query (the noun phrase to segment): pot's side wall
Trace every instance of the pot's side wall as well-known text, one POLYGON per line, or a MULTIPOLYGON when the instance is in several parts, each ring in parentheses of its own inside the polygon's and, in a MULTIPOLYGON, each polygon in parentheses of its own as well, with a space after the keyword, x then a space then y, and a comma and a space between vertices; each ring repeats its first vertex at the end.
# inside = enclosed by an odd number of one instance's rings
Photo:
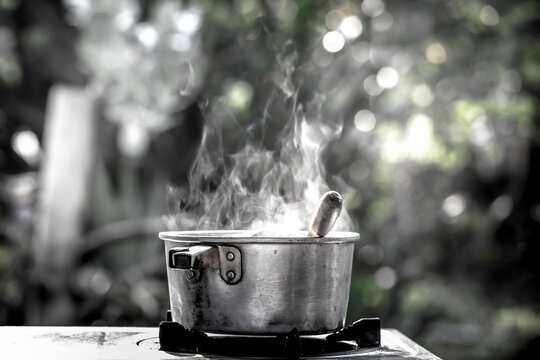
MULTIPOLYGON (((173 320, 182 324, 189 329, 209 332, 247 334, 283 334, 296 327, 301 333, 327 333, 342 327, 345 319, 348 302, 354 243, 339 243, 304 244, 300 243, 264 244, 230 244, 240 249, 242 256, 242 278, 239 283, 232 285, 226 283, 221 277, 217 268, 204 269, 201 278, 195 282, 188 281, 183 270, 168 268, 169 290, 173 320)), ((166 252, 176 244, 172 242, 165 241, 166 252)))

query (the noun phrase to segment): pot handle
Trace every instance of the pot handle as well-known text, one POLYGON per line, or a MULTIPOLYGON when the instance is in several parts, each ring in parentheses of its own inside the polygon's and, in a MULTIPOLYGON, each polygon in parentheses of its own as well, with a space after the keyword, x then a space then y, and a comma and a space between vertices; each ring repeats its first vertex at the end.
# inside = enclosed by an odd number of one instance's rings
POLYGON ((236 284, 242 279, 242 255, 238 247, 219 245, 215 246, 195 245, 187 247, 177 247, 171 248, 168 252, 168 264, 169 268, 173 269, 190 270, 186 272, 186 278, 192 282, 199 280, 203 266, 203 255, 207 253, 211 250, 217 250, 217 252, 208 256, 204 256, 204 260, 206 263, 205 267, 219 268, 221 278, 228 284, 236 284))
POLYGON ((196 246, 184 247, 179 247, 171 248, 168 253, 168 267, 176 269, 183 269, 200 270, 202 263, 201 256, 205 253, 214 248, 210 246, 200 245, 194 245, 196 246))

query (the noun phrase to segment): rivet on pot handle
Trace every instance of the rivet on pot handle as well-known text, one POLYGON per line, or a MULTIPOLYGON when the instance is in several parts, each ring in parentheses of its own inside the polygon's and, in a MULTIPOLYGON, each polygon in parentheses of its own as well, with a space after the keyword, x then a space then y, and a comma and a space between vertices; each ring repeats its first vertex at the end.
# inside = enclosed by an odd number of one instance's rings
POLYGON ((220 267, 220 272, 221 278, 229 284, 235 284, 239 282, 242 278, 241 253, 239 249, 235 247, 231 246, 218 246, 220 267))

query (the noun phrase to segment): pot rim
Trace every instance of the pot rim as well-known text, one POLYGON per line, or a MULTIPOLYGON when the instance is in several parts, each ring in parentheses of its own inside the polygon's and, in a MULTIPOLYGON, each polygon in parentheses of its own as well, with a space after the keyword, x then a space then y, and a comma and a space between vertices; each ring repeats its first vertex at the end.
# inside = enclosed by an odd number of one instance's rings
POLYGON ((277 235, 273 236, 265 235, 257 235, 259 231, 249 230, 196 230, 192 231, 166 231, 158 233, 161 240, 185 243, 318 243, 343 243, 354 242, 360 238, 360 233, 335 231, 331 232, 324 237, 317 238, 315 237, 309 237, 307 233, 298 231, 283 235, 277 235))

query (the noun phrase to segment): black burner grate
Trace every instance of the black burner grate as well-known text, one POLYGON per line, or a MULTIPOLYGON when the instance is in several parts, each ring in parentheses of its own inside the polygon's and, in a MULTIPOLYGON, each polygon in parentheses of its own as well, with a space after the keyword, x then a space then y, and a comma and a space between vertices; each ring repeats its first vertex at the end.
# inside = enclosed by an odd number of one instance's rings
POLYGON ((275 357, 291 359, 297 359, 303 356, 311 356, 350 351, 360 348, 380 347, 380 319, 374 318, 360 319, 349 326, 325 337, 315 336, 301 336, 296 328, 292 329, 289 333, 276 336, 211 335, 201 332, 188 330, 182 325, 172 321, 168 315, 168 321, 161 322, 159 326, 159 333, 160 349, 165 351, 195 353, 206 355, 216 355, 240 357, 275 357))

